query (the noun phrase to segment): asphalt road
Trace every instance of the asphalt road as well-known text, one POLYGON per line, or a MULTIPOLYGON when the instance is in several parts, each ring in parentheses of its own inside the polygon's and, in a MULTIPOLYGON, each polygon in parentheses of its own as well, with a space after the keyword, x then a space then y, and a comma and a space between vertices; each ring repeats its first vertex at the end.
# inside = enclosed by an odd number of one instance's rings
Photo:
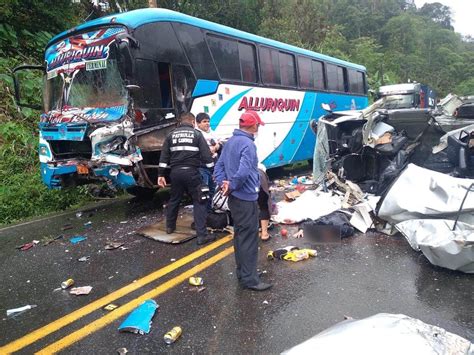
POLYGON ((267 251, 286 245, 309 246, 305 239, 285 239, 278 235, 278 227, 271 232, 276 236, 270 241, 261 245, 259 265, 265 279, 275 285, 270 292, 257 293, 240 289, 236 281, 231 237, 224 235, 208 246, 198 247, 193 240, 180 245, 167 245, 147 239, 134 233, 141 227, 159 220, 162 214, 160 200, 145 203, 124 199, 83 210, 80 218, 73 212, 0 230, 0 260, 2 272, 0 294, 0 353, 16 352, 25 354, 58 352, 76 354, 114 354, 118 348, 126 347, 131 354, 156 353, 243 353, 276 354, 301 342, 349 316, 355 318, 364 318, 381 312, 406 314, 474 341, 474 287, 473 276, 432 266, 421 253, 414 252, 402 237, 391 237, 372 233, 346 238, 341 244, 318 246, 318 257, 296 263, 266 260, 267 251), (149 334, 141 335, 119 332, 117 328, 130 312, 144 300, 153 298, 159 305, 149 334), (75 296, 57 288, 67 278, 74 278, 76 287, 90 285, 93 289, 89 295, 75 296), (65 237, 46 246, 41 243, 26 251, 19 251, 14 247, 28 242, 61 235, 65 237), (169 347, 163 341, 163 335, 177 324, 183 328, 183 336, 169 347), (187 284, 188 276, 202 276, 206 289, 198 293, 187 284), (38 306, 13 317, 6 317, 6 310, 28 304, 38 306), (105 245, 113 240, 123 242, 126 249, 105 250, 105 245), (86 240, 74 245, 68 240, 75 235, 87 236, 86 240), (109 303, 118 304, 119 308, 110 312, 102 308, 109 303), (88 261, 78 262, 82 256, 90 256, 88 261), (62 230, 69 223, 73 229, 62 230))

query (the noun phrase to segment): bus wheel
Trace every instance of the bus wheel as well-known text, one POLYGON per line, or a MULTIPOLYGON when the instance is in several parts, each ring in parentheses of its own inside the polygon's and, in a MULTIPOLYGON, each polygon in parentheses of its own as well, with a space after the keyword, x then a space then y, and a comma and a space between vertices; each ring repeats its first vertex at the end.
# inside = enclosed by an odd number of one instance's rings
POLYGON ((156 189, 148 188, 137 186, 133 186, 126 189, 127 193, 128 193, 140 199, 145 200, 152 200, 156 191, 156 189))

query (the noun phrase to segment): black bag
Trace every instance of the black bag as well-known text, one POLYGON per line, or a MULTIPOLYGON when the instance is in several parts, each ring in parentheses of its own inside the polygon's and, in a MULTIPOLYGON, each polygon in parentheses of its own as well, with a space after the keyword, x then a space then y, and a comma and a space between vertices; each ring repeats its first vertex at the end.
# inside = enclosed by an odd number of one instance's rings
POLYGON ((210 212, 207 217, 206 223, 208 228, 215 229, 221 229, 221 230, 225 228, 229 225, 229 218, 228 213, 210 212))

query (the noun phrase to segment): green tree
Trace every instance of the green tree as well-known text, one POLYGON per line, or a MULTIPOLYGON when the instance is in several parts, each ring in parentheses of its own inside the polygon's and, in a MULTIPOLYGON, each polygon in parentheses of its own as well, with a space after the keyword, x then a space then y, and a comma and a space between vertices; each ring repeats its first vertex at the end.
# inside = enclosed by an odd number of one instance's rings
POLYGON ((470 78, 461 82, 454 88, 453 92, 458 95, 466 96, 469 95, 474 95, 474 78, 470 78))
POLYGON ((422 16, 427 17, 444 28, 448 29, 453 30, 452 21, 452 13, 450 7, 437 2, 433 3, 426 3, 419 9, 418 13, 422 16))

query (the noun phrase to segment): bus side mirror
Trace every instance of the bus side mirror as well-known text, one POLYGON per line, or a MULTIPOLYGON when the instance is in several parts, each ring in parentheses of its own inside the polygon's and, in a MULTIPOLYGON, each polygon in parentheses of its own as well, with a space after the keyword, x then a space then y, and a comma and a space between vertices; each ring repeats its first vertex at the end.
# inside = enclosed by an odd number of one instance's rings
POLYGON ((15 101, 17 106, 40 110, 43 109, 40 99, 38 96, 38 91, 41 92, 42 79, 45 73, 45 67, 38 65, 20 65, 22 66, 15 67, 12 72, 15 95, 15 101))
POLYGON ((129 80, 133 77, 134 71, 134 63, 133 58, 131 52, 131 47, 135 48, 139 48, 139 43, 134 38, 127 34, 120 34, 116 36, 116 41, 118 52, 118 61, 119 69, 123 76, 125 80, 129 80))

